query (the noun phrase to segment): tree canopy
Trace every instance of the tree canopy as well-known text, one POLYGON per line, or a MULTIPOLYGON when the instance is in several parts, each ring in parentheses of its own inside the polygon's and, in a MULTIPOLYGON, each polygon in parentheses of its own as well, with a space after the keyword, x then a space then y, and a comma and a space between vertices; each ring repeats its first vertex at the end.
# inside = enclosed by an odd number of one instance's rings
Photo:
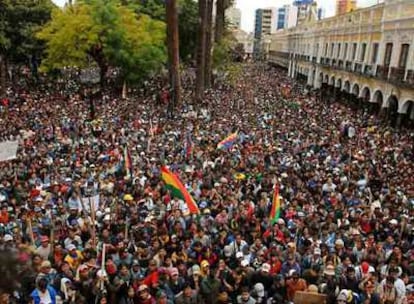
POLYGON ((42 68, 47 71, 68 66, 86 67, 94 63, 100 68, 102 77, 109 66, 120 68, 123 78, 128 81, 140 79, 144 76, 156 71, 161 68, 166 59, 165 38, 165 23, 154 19, 144 14, 137 15, 135 11, 128 6, 123 5, 121 1, 109 0, 87 0, 74 2, 76 4, 53 10, 51 21, 38 33, 38 37, 46 42, 47 50, 47 55, 42 64, 42 68))
POLYGON ((0 53, 6 56, 7 60, 17 63, 28 62, 31 56, 40 56, 43 46, 36 38, 34 34, 38 29, 50 19, 51 12, 54 6, 51 0, 4 0, 0 2, 0 53))

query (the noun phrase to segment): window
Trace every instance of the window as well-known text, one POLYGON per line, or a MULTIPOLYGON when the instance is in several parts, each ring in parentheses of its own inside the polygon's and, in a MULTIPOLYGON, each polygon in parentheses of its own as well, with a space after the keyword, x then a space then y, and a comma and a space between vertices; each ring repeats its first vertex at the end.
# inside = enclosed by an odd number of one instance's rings
POLYGON ((384 62, 384 66, 389 66, 391 62, 391 58, 392 54, 393 44, 391 43, 387 43, 386 46, 385 51, 384 62))
POLYGON ((326 57, 328 54, 328 43, 326 43, 325 46, 325 53, 324 51, 326 57))
POLYGON ((341 43, 338 43, 337 52, 337 58, 340 58, 341 48, 341 43))
POLYGON ((361 46, 360 58, 360 62, 363 62, 365 60, 366 48, 367 44, 365 43, 364 42, 361 46))
POLYGON ((317 57, 319 52, 319 44, 316 44, 316 50, 314 56, 317 57))
POLYGON ((334 56, 334 48, 335 44, 333 43, 331 43, 331 53, 330 51, 331 56, 329 57, 333 58, 334 56))
POLYGON ((377 61, 379 46, 379 44, 377 43, 373 43, 372 50, 372 56, 371 60, 372 64, 375 64, 377 61))
POLYGON ((345 43, 344 48, 344 53, 343 57, 346 61, 347 57, 348 45, 348 43, 345 43))
POLYGON ((407 62, 409 51, 409 44, 402 44, 401 49, 399 63, 399 68, 405 69, 407 62))
POLYGON ((351 60, 355 60, 356 58, 357 44, 358 43, 353 43, 352 54, 351 60))

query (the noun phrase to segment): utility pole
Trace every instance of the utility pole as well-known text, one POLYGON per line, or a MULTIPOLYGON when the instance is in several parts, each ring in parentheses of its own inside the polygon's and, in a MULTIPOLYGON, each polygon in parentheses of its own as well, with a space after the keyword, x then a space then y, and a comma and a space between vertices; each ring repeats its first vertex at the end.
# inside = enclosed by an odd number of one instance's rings
POLYGON ((170 102, 172 102, 171 108, 172 110, 180 103, 181 91, 180 67, 179 54, 179 39, 178 24, 177 1, 175 0, 166 0, 166 9, 167 31, 167 39, 169 63, 169 72, 170 86, 172 90, 172 97, 170 102))

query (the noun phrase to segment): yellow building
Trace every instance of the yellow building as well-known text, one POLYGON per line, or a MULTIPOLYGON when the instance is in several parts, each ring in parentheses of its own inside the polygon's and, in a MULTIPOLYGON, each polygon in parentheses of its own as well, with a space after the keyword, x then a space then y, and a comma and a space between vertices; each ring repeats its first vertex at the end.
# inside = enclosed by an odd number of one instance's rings
POLYGON ((337 17, 339 15, 345 14, 349 12, 356 10, 356 6, 357 2, 356 0, 337 0, 336 3, 336 13, 337 17))
POLYGON ((300 75, 307 78, 308 85, 314 88, 320 88, 324 85, 333 87, 337 91, 352 95, 359 99, 377 106, 388 113, 398 113, 399 120, 404 117, 414 120, 414 0, 386 0, 376 5, 318 21, 310 21, 293 28, 277 32, 271 36, 271 43, 268 57, 270 62, 286 68, 290 77, 296 77, 300 75))

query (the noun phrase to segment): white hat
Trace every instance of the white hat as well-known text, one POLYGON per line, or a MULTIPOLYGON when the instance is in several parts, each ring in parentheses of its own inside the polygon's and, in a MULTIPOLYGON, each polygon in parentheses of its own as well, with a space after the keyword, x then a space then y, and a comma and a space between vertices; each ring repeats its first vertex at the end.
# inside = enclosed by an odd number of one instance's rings
POLYGON ((393 225, 398 225, 398 221, 396 219, 392 219, 388 222, 393 225))
POLYGON ((76 248, 76 246, 72 244, 71 244, 67 246, 67 250, 69 251, 77 249, 76 248))
POLYGON ((241 266, 243 267, 247 267, 249 265, 249 261, 245 259, 243 261, 242 259, 241 266))
POLYGON ((264 272, 269 273, 271 268, 271 267, 268 263, 264 263, 261 267, 261 270, 264 272))
POLYGON ((265 294, 264 289, 264 285, 261 283, 257 283, 254 285, 254 289, 258 297, 259 297, 263 298, 265 294))
POLYGON ((13 237, 9 234, 4 235, 4 239, 3 237, 4 242, 13 241, 13 237))
POLYGON ((236 257, 237 259, 242 258, 243 258, 243 253, 239 251, 239 252, 236 253, 236 257))

